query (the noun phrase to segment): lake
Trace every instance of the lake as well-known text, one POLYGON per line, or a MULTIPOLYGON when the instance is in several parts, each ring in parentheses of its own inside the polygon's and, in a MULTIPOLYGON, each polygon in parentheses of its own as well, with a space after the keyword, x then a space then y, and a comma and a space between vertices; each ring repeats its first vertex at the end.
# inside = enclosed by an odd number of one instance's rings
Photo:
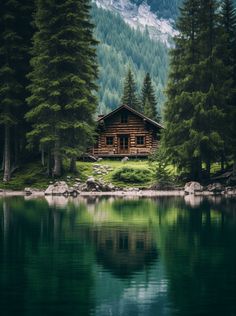
POLYGON ((209 315, 232 316, 236 315, 236 199, 213 198, 206 200, 199 197, 175 198, 128 198, 124 199, 111 197, 101 198, 85 198, 67 199, 62 197, 33 199, 21 197, 0 198, 0 314, 4 316, 13 315, 17 316, 76 315, 80 316, 93 315, 123 315, 133 316, 167 315, 190 316, 209 315))

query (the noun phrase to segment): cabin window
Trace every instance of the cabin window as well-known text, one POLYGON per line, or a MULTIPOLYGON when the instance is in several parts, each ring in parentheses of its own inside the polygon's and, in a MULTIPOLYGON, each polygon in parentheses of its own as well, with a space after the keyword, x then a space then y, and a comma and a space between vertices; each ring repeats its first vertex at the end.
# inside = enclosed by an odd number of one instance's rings
POLYGON ((113 145, 114 141, 114 137, 108 136, 110 137, 106 137, 106 144, 110 146, 113 145))
POLYGON ((136 139, 136 144, 139 145, 145 145, 145 137, 143 136, 137 136, 136 139))
POLYGON ((121 123, 128 123, 128 117, 127 113, 122 113, 121 116, 121 123))

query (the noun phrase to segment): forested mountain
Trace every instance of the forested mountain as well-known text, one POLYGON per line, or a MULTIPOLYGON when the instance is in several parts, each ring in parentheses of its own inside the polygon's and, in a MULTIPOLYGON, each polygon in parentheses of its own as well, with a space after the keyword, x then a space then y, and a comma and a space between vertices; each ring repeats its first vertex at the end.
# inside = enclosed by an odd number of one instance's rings
MULTIPOLYGON (((130 65, 136 77, 138 91, 140 92, 142 83, 146 72, 149 72, 153 82, 156 93, 159 113, 164 101, 164 91, 168 74, 168 52, 174 35, 176 35, 175 22, 179 13, 179 6, 180 8, 184 0, 93 0, 97 3, 93 7, 93 17, 96 28, 96 37, 100 42, 98 50, 98 59, 100 67, 99 92, 99 100, 98 113, 105 113, 118 106, 121 98, 123 86, 123 82, 127 69, 130 65)), ((236 5, 236 0, 233 1, 236 5)))
POLYGON ((95 37, 100 41, 98 48, 99 76, 99 103, 98 112, 105 113, 112 109, 116 108, 120 103, 123 87, 123 82, 129 66, 135 74, 135 79, 137 84, 138 92, 141 93, 141 88, 146 73, 149 73, 153 81, 154 88, 158 102, 158 109, 163 103, 163 90, 167 80, 168 58, 168 48, 163 42, 150 39, 148 31, 142 32, 139 30, 135 30, 125 23, 119 15, 103 9, 97 8, 94 4, 92 12, 94 24, 96 25, 95 37))
POLYGON ((160 18, 172 19, 176 19, 176 18, 178 15, 179 7, 182 3, 183 0, 137 0, 132 0, 130 1, 139 5, 146 2, 150 6, 151 10, 157 14, 160 18))

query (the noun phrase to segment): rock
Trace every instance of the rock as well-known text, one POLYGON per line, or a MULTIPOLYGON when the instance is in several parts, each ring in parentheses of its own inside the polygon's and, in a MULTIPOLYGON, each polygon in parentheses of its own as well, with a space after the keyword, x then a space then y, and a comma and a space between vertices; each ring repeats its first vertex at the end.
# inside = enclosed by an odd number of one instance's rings
POLYGON ((104 159, 102 158, 98 158, 97 161, 98 162, 102 161, 104 159))
POLYGON ((225 189, 223 185, 219 183, 214 183, 207 186, 207 191, 215 193, 222 193, 225 189))
POLYGON ((84 192, 89 190, 87 190, 87 186, 84 182, 84 184, 81 184, 79 187, 79 191, 84 192))
POLYGON ((94 191, 98 190, 97 191, 99 190, 98 181, 96 181, 94 177, 89 177, 86 182, 87 187, 87 191, 92 191, 96 190, 94 191))
POLYGON ((79 193, 79 191, 73 187, 71 187, 70 189, 69 187, 68 194, 69 195, 75 197, 77 197, 79 193))
POLYGON ((111 183, 110 182, 107 186, 108 191, 114 191, 115 190, 115 186, 111 183))
POLYGON ((27 195, 31 195, 33 192, 34 191, 30 188, 28 187, 24 189, 25 194, 27 195))
POLYGON ((99 164, 95 164, 94 163, 93 168, 100 168, 102 166, 99 164))
POLYGON ((89 176, 86 182, 86 183, 95 182, 95 178, 93 176, 89 176))
POLYGON ((201 184, 197 182, 191 181, 193 182, 189 182, 185 184, 184 190, 186 194, 195 194, 199 192, 202 192, 203 190, 203 186, 201 186, 201 184))
POLYGON ((49 187, 45 190, 44 194, 47 195, 68 195, 69 193, 68 194, 69 189, 67 183, 64 181, 57 181, 59 182, 55 182, 53 185, 49 185, 49 187))
POLYGON ((236 196, 236 187, 227 187, 225 191, 226 194, 230 196, 236 196))
POLYGON ((53 195, 53 193, 54 185, 52 184, 50 184, 47 189, 46 189, 44 193, 46 194, 44 195, 53 195))
POLYGON ((125 163, 126 162, 130 159, 126 156, 126 158, 125 156, 122 160, 121 158, 121 162, 125 163))
POLYGON ((97 175, 101 175, 103 173, 100 171, 94 171, 94 174, 97 175))
POLYGON ((77 182, 81 182, 81 179, 80 178, 76 178, 75 181, 77 182))

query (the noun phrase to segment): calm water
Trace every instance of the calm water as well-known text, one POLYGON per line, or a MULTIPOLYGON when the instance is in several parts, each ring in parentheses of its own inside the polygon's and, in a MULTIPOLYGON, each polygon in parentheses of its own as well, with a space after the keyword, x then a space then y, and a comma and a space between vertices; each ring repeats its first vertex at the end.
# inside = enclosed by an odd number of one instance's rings
POLYGON ((147 316, 152 315, 179 315, 188 316, 211 315, 232 316, 236 315, 236 200, 223 200, 217 199, 210 201, 163 198, 153 199, 129 199, 125 200, 112 198, 94 199, 78 199, 67 202, 65 198, 28 200, 20 197, 14 198, 0 199, 0 315, 31 315, 36 316, 57 315, 109 315, 147 316))

